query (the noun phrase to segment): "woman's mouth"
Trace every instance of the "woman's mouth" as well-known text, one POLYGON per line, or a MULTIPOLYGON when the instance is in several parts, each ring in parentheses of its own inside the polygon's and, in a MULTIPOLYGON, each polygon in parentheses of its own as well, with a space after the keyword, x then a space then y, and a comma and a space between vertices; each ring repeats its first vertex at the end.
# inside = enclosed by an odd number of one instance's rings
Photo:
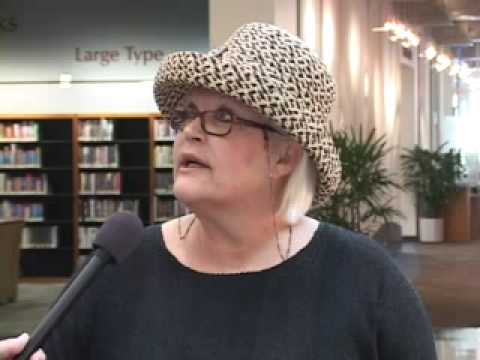
POLYGON ((185 154, 180 157, 179 165, 178 168, 181 169, 202 169, 209 168, 208 164, 206 162, 195 155, 191 154, 185 154))

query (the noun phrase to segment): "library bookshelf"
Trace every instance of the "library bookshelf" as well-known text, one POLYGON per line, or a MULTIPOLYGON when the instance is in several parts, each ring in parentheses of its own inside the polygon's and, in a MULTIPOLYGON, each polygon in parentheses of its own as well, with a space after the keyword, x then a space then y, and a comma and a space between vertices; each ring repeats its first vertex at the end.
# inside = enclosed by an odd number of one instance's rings
POLYGON ((186 212, 184 208, 177 202, 172 192, 173 176, 172 155, 174 136, 165 120, 160 120, 157 114, 56 114, 52 115, 0 115, 0 218, 21 218, 25 220, 25 227, 23 232, 20 269, 22 277, 68 277, 90 252, 98 229, 109 215, 116 211, 131 211, 137 214, 145 225, 162 222, 186 212))

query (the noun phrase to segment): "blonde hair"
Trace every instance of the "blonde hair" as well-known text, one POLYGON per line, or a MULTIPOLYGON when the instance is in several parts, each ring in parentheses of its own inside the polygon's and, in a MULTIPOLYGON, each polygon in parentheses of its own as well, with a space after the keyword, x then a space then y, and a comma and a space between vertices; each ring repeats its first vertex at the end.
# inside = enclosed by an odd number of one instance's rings
POLYGON ((303 155, 301 160, 292 173, 289 178, 282 197, 278 213, 281 218, 285 220, 291 225, 297 223, 301 217, 305 215, 310 208, 312 204, 315 192, 316 180, 316 172, 314 163, 305 151, 303 151, 303 155))

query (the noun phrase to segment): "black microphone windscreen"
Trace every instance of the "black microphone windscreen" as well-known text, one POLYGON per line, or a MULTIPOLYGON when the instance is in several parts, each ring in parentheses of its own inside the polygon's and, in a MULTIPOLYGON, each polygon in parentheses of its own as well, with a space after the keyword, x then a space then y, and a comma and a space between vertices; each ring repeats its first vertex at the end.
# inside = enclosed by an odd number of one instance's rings
POLYGON ((142 239, 144 226, 140 219, 134 214, 130 212, 117 212, 108 218, 101 227, 93 243, 94 247, 103 249, 118 263, 122 261, 138 246, 142 239))

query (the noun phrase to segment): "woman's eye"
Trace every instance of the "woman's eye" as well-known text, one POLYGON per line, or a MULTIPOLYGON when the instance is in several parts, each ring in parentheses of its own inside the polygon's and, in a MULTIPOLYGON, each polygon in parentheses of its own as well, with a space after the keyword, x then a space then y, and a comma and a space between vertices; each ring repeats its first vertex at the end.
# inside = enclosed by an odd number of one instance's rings
POLYGON ((216 120, 224 122, 231 122, 233 119, 233 114, 230 112, 226 110, 218 110, 215 115, 216 119, 216 120))
POLYGON ((182 122, 192 118, 196 116, 195 115, 192 111, 186 110, 176 110, 174 113, 174 117, 177 121, 182 122))
POLYGON ((172 112, 170 119, 170 125, 172 128, 177 130, 181 128, 186 122, 187 116, 184 111, 178 110, 172 112))

